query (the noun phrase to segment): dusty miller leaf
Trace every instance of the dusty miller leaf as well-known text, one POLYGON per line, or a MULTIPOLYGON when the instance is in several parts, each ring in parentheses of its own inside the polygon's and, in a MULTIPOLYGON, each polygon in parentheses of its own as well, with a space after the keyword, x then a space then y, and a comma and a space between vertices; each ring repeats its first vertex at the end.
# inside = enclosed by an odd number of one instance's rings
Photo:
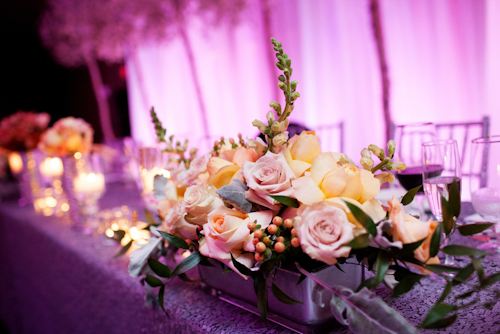
POLYGON ((232 205, 242 211, 246 213, 251 212, 253 204, 245 198, 245 193, 248 189, 248 187, 242 183, 242 181, 238 179, 233 179, 231 183, 218 189, 216 192, 222 200, 232 205))
POLYGON ((169 181, 165 176, 161 175, 156 175, 155 174, 153 183, 154 191, 154 197, 159 201, 166 199, 166 186, 169 181))

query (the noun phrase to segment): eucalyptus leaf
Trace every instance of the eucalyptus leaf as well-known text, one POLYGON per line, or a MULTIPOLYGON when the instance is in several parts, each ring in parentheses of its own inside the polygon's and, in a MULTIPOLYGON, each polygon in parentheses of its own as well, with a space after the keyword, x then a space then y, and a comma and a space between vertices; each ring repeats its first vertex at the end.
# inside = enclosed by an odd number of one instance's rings
POLYGON ((189 249, 189 247, 187 243, 182 239, 176 236, 166 232, 162 231, 158 231, 163 238, 170 244, 178 248, 183 249, 189 249))
POLYGON ((193 252, 191 255, 186 258, 175 268, 170 277, 171 278, 175 277, 186 272, 194 267, 199 264, 203 257, 204 256, 197 252, 193 252))
POLYGON ((279 196, 267 195, 270 197, 274 199, 280 203, 288 207, 297 208, 299 207, 299 205, 298 201, 294 198, 289 197, 285 196, 279 196))
POLYGON ((443 318, 432 323, 424 327, 424 328, 429 329, 439 329, 448 327, 453 324, 456 320, 458 316, 459 315, 455 314, 450 317, 446 318, 443 318))
POLYGON ((471 247, 460 245, 448 245, 442 249, 443 252, 449 255, 460 256, 484 256, 488 255, 488 253, 478 249, 471 247))
POLYGON ((366 248, 367 247, 370 245, 370 239, 369 234, 365 233, 358 236, 352 240, 348 243, 343 246, 345 246, 350 247, 354 249, 366 248))
POLYGON ((451 291, 452 287, 454 286, 454 282, 452 281, 448 281, 440 297, 437 302, 439 303, 444 301, 447 296, 448 296, 451 291))
POLYGON ((452 210, 453 215, 458 218, 460 214, 461 210, 461 197, 460 186, 456 178, 455 177, 449 189, 449 203, 452 210))
POLYGON ((283 291, 273 282, 272 285, 271 290, 274 296, 280 301, 286 304, 292 305, 296 305, 303 304, 303 302, 298 301, 292 298, 283 291))
POLYGON ((129 250, 132 245, 134 241, 135 240, 130 240, 126 245, 122 247, 118 253, 113 257, 116 258, 117 258, 123 255, 129 250))
POLYGON ((491 276, 484 279, 481 285, 481 287, 485 288, 486 287, 491 285, 499 281, 500 281, 500 273, 498 273, 496 274, 491 276))
POLYGON ((432 265, 425 265, 425 268, 435 273, 441 273, 456 272, 461 270, 461 268, 448 266, 435 264, 430 264, 432 265))
POLYGON ((454 280, 455 284, 459 284, 464 282, 474 273, 474 269, 472 264, 469 264, 469 265, 463 268, 453 277, 453 282, 454 280))
POLYGON ((232 253, 230 253, 232 261, 233 264, 238 271, 243 275, 248 276, 252 276, 252 272, 253 273, 249 268, 237 261, 234 257, 232 253))
POLYGON ((451 312, 455 311, 458 308, 454 305, 451 305, 443 303, 437 303, 429 312, 421 325, 422 328, 436 328, 431 326, 436 324, 436 322, 442 320, 445 316, 451 312))
POLYGON ((149 266, 154 273, 159 276, 165 278, 169 278, 171 274, 171 272, 169 268, 168 267, 157 260, 152 258, 151 257, 148 261, 149 266))
POLYGON ((166 186, 169 181, 164 175, 154 175, 153 184, 154 191, 153 193, 155 198, 159 201, 166 199, 166 186))
POLYGON ((446 235, 449 235, 453 229, 454 223, 455 222, 454 217, 453 210, 449 202, 441 195, 441 200, 443 219, 443 229, 446 235))
POLYGON ((429 255, 431 258, 437 255, 439 251, 440 248, 441 238, 443 227, 441 223, 436 227, 436 228, 431 238, 430 248, 430 252, 429 255))
POLYGON ((253 206, 251 202, 246 199, 245 194, 248 188, 241 180, 237 179, 233 179, 231 183, 220 188, 215 191, 223 201, 228 203, 239 209, 241 211, 247 213, 251 211, 253 206))
POLYGON ((158 287, 164 285, 162 281, 154 276, 150 275, 147 275, 145 279, 146 283, 152 287, 158 287))
POLYGON ((383 300, 378 297, 373 297, 372 293, 368 289, 364 288, 360 291, 355 293, 348 289, 343 287, 335 287, 339 294, 334 294, 330 302, 330 306, 332 313, 337 321, 347 326, 354 333, 367 333, 367 329, 374 333, 409 334, 417 334, 418 330, 408 323, 407 320, 396 311, 388 306, 383 300))
POLYGON ((372 236, 376 236, 377 235, 377 231, 376 226, 371 218, 359 208, 356 206, 346 201, 344 201, 347 206, 354 216, 358 221, 372 236))
POLYGON ((476 234, 481 232, 495 225, 493 224, 495 223, 478 223, 474 224, 470 224, 459 226, 458 229, 459 233, 464 236, 468 236, 476 234))
POLYGON ((407 253, 412 253, 427 239, 425 238, 423 239, 413 243, 407 244, 403 244, 403 251, 407 253))
POLYGON ((413 200, 418 191, 421 189, 422 185, 420 185, 416 187, 411 189, 405 194, 401 200, 401 203, 405 206, 411 203, 413 200))
POLYGON ((395 286, 393 291, 392 296, 397 297, 402 295, 410 291, 416 283, 417 283, 425 276, 421 275, 410 275, 405 277, 395 286))

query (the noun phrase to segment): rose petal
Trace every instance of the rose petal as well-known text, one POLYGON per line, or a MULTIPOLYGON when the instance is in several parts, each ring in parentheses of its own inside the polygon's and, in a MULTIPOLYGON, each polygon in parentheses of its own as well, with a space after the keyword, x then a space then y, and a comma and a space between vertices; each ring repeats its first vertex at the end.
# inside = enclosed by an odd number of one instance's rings
POLYGON ((323 192, 309 176, 305 176, 295 180, 291 182, 295 192, 295 198, 300 202, 307 205, 311 205, 317 202, 321 202, 326 198, 323 192))

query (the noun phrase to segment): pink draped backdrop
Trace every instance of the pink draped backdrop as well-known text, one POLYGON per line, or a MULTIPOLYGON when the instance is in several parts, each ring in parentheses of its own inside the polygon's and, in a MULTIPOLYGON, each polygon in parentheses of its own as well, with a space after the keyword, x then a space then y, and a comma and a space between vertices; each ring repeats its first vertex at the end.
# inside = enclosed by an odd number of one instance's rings
MULTIPOLYGON (((274 37, 283 43, 284 49, 292 60, 293 78, 299 81, 297 90, 301 93, 291 119, 311 128, 344 122, 345 153, 358 160, 360 149, 372 143, 384 145, 384 128, 381 79, 370 13, 370 1, 321 0, 250 0, 238 27, 222 26, 208 29, 198 21, 190 22, 188 33, 192 47, 204 105, 208 116, 209 139, 205 141, 199 102, 184 45, 179 36, 161 45, 146 43, 139 47, 136 57, 127 58, 129 94, 133 137, 144 144, 153 144, 154 134, 149 115, 149 106, 154 106, 169 135, 190 139, 193 144, 207 148, 209 142, 221 135, 234 137, 240 132, 252 138, 258 132, 250 123, 256 118, 264 120, 271 100, 284 101, 276 86, 278 71, 270 63, 272 55, 269 37, 274 37), (266 3, 268 7, 268 25, 265 19, 266 3)), ((457 0, 423 1, 380 0, 380 11, 391 84, 390 105, 394 124, 422 121, 441 123, 479 120, 484 114, 491 117, 491 133, 500 135, 500 0, 457 0)), ((328 150, 340 150, 340 142, 323 143, 328 150)))

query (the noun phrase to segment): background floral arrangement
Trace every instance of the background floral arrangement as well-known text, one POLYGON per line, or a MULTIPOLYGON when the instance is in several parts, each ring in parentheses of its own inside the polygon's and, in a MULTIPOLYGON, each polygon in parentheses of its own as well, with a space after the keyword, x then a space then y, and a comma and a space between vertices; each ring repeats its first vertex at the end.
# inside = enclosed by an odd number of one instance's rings
MULTIPOLYGON (((396 297, 406 293, 427 274, 432 272, 443 277, 447 286, 421 326, 428 328, 446 327, 456 319, 458 306, 443 303, 454 287, 467 281, 476 272, 480 282, 472 290, 479 291, 500 280, 500 274, 487 277, 482 270, 481 261, 488 253, 460 245, 449 245, 441 249, 441 234, 453 234, 455 221, 460 212, 460 193, 457 183, 453 183, 449 198, 442 198, 444 218, 442 223, 430 219, 426 223, 404 212, 403 206, 411 202, 418 188, 411 190, 402 199, 392 198, 387 209, 375 198, 384 182, 393 182, 394 176, 388 171, 406 168, 404 164, 392 162, 396 144, 390 140, 385 150, 372 144, 361 151, 360 167, 343 153, 323 152, 314 131, 288 138, 288 119, 300 94, 296 91, 297 81, 291 81, 291 62, 280 43, 272 39, 278 61, 275 65, 283 72, 278 79, 286 100, 284 108, 277 102, 269 103, 273 110, 267 113, 266 123, 257 120, 253 122, 266 139, 244 140, 240 135, 238 140, 221 138, 214 146, 209 155, 185 159, 187 143, 173 145, 172 136, 167 142, 164 130, 153 109, 151 113, 159 141, 168 143, 170 153, 179 148, 179 164, 172 172, 170 180, 161 175, 155 176, 155 194, 158 200, 158 211, 163 223, 159 226, 150 225, 151 239, 131 255, 129 270, 132 276, 145 275, 145 281, 151 288, 159 287, 158 301, 162 309, 166 284, 175 277, 189 280, 184 273, 199 264, 209 265, 208 258, 217 260, 246 279, 253 278, 260 314, 266 319, 268 280, 275 298, 287 304, 299 304, 273 283, 275 268, 284 267, 300 271, 301 280, 308 276, 333 294, 330 305, 335 318, 356 333, 378 332, 418 333, 414 327, 369 290, 386 283, 396 297), (327 265, 341 266, 350 257, 376 274, 361 283, 357 292, 338 286, 330 287, 309 274, 311 270, 327 265), (165 264, 168 244, 192 252, 173 271, 165 264), (470 256, 471 264, 464 268, 441 265, 437 256, 440 250, 448 254, 470 256)), ((492 224, 478 224, 459 227, 459 233, 470 236, 487 228, 492 224)))
POLYGON ((80 118, 70 117, 59 119, 54 125, 42 134, 38 148, 48 154, 62 156, 71 155, 76 152, 87 153, 92 149, 93 137, 93 130, 90 124, 89 124, 80 118))
POLYGON ((0 147, 12 151, 26 151, 34 149, 37 147, 41 135, 48 125, 50 121, 50 115, 47 113, 38 113, 34 111, 19 111, 1 120, 0 125, 0 147))

